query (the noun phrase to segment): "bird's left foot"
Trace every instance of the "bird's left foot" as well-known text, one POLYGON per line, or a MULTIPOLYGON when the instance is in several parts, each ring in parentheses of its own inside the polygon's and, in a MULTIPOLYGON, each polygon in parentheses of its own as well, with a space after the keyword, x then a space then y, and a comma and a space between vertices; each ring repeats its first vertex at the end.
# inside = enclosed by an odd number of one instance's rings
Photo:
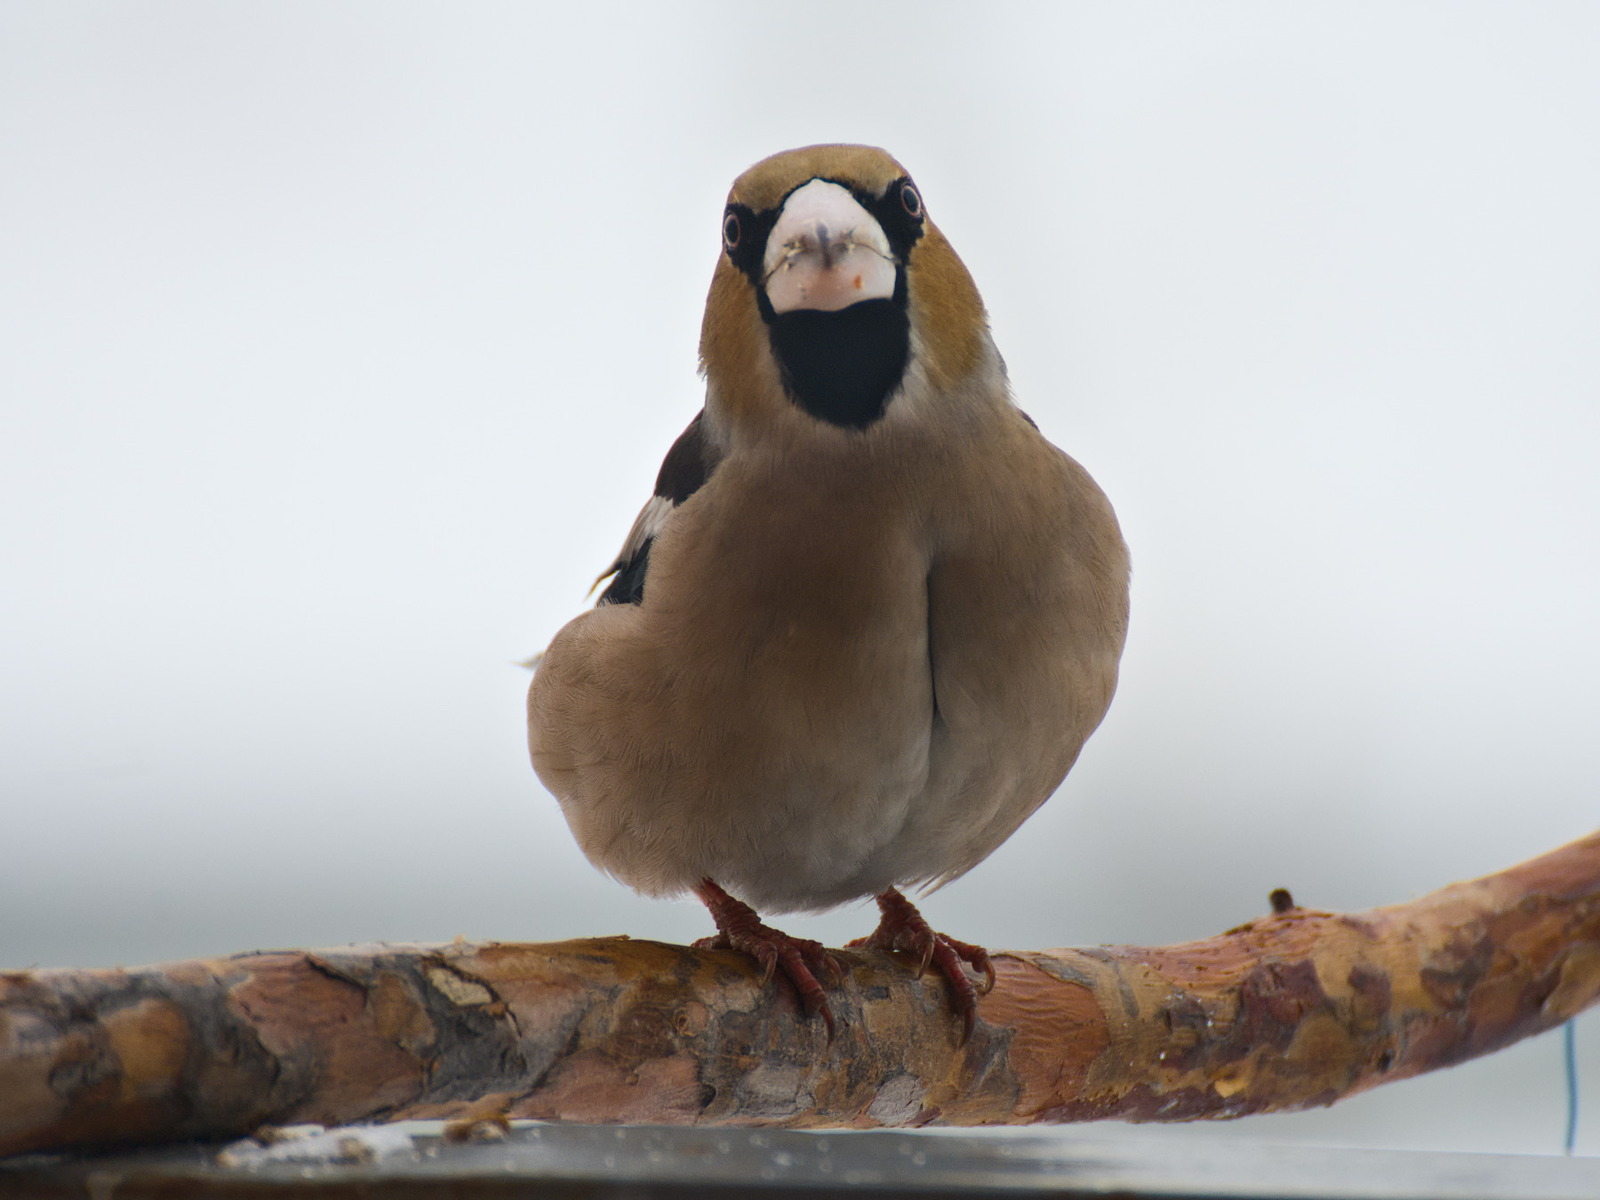
POLYGON ((933 930, 914 906, 897 889, 891 888, 876 897, 881 914, 880 924, 870 936, 849 942, 849 947, 895 951, 915 956, 919 964, 917 973, 919 978, 931 964, 945 977, 952 991, 954 1007, 963 1019, 963 1044, 971 1037, 975 1027, 978 997, 994 988, 996 977, 992 961, 984 948, 956 940, 933 930), (983 976, 982 987, 976 986, 965 970, 967 963, 983 976))

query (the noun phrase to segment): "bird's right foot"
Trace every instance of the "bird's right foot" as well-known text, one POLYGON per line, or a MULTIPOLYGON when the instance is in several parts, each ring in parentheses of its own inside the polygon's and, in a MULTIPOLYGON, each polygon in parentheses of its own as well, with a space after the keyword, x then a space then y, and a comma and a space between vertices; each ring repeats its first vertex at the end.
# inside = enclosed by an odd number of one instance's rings
POLYGON ((747 954, 761 964, 766 982, 780 969, 797 993, 807 1015, 822 1017, 831 1041, 835 1032, 835 1023, 819 973, 827 977, 832 985, 843 979, 840 964, 826 948, 816 941, 794 937, 764 924, 752 908, 731 896, 709 878, 695 885, 694 892, 708 908, 719 930, 719 934, 694 942, 696 948, 731 949, 747 954))

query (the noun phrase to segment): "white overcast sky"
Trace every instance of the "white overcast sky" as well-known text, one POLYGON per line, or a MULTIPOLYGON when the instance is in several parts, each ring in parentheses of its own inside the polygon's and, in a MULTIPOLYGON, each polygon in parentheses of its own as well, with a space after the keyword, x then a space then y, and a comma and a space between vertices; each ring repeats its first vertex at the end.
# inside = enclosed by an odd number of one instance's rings
MULTIPOLYGON (((548 939, 619 932, 682 941, 711 929, 698 905, 641 900, 587 866, 524 759, 520 660, 576 613, 649 490, 662 452, 700 404, 694 346, 728 182, 757 157, 815 140, 876 142, 904 161, 983 290, 1021 403, 1110 493, 1135 556, 1134 621, 1118 700, 1060 795, 987 863, 924 904, 936 927, 994 947, 1187 940, 1260 914, 1278 885, 1309 906, 1359 910, 1514 863, 1600 826, 1600 7, 1589 3, 606 4, 0 0, 0 966, 127 964, 271 946, 452 938, 548 939)), ((1199 1135, 1550 1152, 1564 1120, 1556 1038, 1305 1117, 1261 1119, 1199 1135)), ((785 926, 833 942, 866 932, 876 914, 855 908, 785 926)), ((1589 1094, 1600 1095, 1600 1022, 1578 1028, 1589 1094)), ((1579 1145, 1600 1152, 1600 1117, 1579 1145)))

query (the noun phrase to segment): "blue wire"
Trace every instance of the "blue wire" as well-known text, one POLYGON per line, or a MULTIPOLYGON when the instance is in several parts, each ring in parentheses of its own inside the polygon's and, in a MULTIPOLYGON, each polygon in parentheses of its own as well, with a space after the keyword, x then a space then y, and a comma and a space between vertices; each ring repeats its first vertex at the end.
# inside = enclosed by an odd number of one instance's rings
POLYGON ((1569 1156, 1574 1155, 1578 1121, 1578 1102, 1579 1098, 1575 1041, 1575 1019, 1570 1019, 1565 1023, 1563 1036, 1567 1095, 1567 1121, 1565 1139, 1565 1153, 1569 1156))

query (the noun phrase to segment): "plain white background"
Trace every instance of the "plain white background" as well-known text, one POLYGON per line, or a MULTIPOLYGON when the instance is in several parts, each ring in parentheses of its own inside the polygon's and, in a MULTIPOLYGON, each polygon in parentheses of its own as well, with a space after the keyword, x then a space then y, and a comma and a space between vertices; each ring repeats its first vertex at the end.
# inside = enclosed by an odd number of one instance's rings
MULTIPOLYGON (((99 965, 347 941, 635 935, 685 941, 711 928, 697 904, 643 901, 587 867, 523 756, 521 659, 576 613, 648 492, 662 452, 700 404, 694 346, 727 183, 757 157, 816 140, 872 141, 903 160, 983 290, 1021 403, 1111 494, 1135 556, 1134 622, 1118 701, 1062 792, 994 858, 923 905, 934 925, 991 947, 1174 941, 1208 935, 1260 913, 1278 885, 1309 906, 1359 910, 1502 867, 1591 831, 1600 776, 1600 471, 1600 9, 1584 3, 834 4, 199 3, 7 2, 0 26, 0 965, 99 965)), ((1558 1039, 1551 1037, 1321 1112, 1203 1128, 1200 1135, 1552 1153, 1564 1122, 1558 1039)), ((785 926, 835 943, 868 930, 875 913, 854 908, 785 926)), ((1586 1086, 1600 1096, 1600 1025, 1579 1022, 1586 1086)))

